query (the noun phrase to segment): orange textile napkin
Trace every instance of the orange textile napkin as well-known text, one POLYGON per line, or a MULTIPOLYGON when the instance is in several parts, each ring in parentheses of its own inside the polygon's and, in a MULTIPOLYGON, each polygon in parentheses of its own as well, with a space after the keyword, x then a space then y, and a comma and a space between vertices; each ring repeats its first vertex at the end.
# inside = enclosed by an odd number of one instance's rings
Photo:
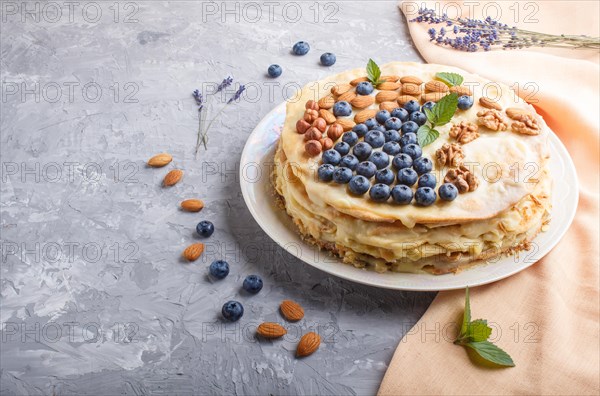
MULTIPOLYGON (((517 366, 510 368, 487 368, 473 364, 464 348, 454 345, 451 323, 460 323, 464 306, 464 290, 439 293, 423 317, 400 341, 379 390, 379 395, 422 394, 472 395, 539 394, 574 395, 600 394, 599 203, 599 170, 600 166, 599 113, 600 72, 598 50, 532 49, 467 53, 436 45, 429 41, 428 24, 409 23, 410 32, 415 45, 427 62, 452 65, 511 86, 535 83, 539 90, 531 97, 531 90, 518 92, 521 97, 529 99, 567 148, 575 163, 580 185, 580 199, 574 222, 562 240, 548 255, 528 269, 507 279, 471 290, 472 319, 484 318, 494 322, 491 340, 511 355, 517 366)), ((414 18, 420 5, 445 10, 453 18, 459 9, 463 16, 484 19, 487 14, 495 18, 495 10, 500 9, 502 22, 528 30, 557 34, 583 34, 599 36, 599 1, 493 2, 405 2, 399 5, 408 20, 414 18), (533 12, 538 22, 522 21, 533 12), (520 23, 514 20, 516 6, 520 11, 520 23)), ((561 189, 561 180, 555 180, 554 189, 561 189)))

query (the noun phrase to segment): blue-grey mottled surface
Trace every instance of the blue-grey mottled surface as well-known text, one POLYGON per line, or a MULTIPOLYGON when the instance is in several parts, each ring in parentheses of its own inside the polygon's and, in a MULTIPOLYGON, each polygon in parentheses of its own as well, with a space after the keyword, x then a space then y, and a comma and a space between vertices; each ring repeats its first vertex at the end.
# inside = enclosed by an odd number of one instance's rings
POLYGON ((1 1, 1 67, 2 79, 1 146, 2 166, 1 205, 2 260, 1 267, 1 393, 61 395, 226 394, 375 394, 400 337, 423 313, 434 295, 381 290, 337 279, 307 265, 282 250, 262 232, 243 203, 237 174, 241 151, 250 132, 266 113, 305 83, 345 69, 362 66, 370 56, 381 62, 418 59, 395 1, 211 3, 184 1, 159 1, 53 3, 1 1), (195 87, 209 89, 227 75, 247 84, 249 93, 228 109, 212 129, 208 149, 193 159, 198 114, 190 94, 195 87), (305 307, 305 320, 288 326, 288 335, 281 341, 256 340, 253 329, 262 321, 282 321, 276 309, 284 298, 295 299, 305 307), (217 227, 202 258, 192 265, 181 262, 180 254, 187 245, 198 240, 193 229, 200 219, 211 219, 217 227), (320 332, 324 342, 317 353, 300 361, 293 357, 298 337, 309 329, 320 332), (242 321, 225 325, 220 318, 220 306, 228 299, 239 299, 247 309, 242 321), (233 270, 223 282, 207 278, 207 265, 215 258, 227 258, 233 270), (266 287, 254 297, 239 291, 244 276, 253 272, 262 276, 266 287), (159 186, 166 171, 175 166, 185 170, 184 181, 169 190, 159 186), (200 214, 183 213, 177 203, 188 197, 201 197, 207 206, 200 214), (176 158, 168 168, 149 169, 144 161, 163 150, 176 158), (290 55, 293 42, 307 39, 313 48, 306 57, 290 55), (318 64, 319 55, 327 50, 337 53, 337 63, 329 69, 318 64), (280 63, 285 72, 277 81, 264 77, 269 63, 280 63))

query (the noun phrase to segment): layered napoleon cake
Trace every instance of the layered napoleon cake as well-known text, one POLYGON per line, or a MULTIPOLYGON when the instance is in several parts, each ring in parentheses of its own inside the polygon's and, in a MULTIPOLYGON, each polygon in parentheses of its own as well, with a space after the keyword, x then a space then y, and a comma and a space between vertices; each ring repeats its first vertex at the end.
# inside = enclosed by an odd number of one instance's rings
POLYGON ((457 271, 482 260, 493 264, 495 256, 513 254, 529 247, 531 241, 549 220, 552 181, 548 169, 549 152, 547 144, 549 129, 533 107, 516 96, 508 87, 456 68, 441 65, 394 62, 379 67, 372 60, 367 67, 344 72, 307 85, 287 106, 286 120, 275 155, 273 183, 277 197, 305 240, 331 252, 348 264, 377 271, 447 273, 457 271))

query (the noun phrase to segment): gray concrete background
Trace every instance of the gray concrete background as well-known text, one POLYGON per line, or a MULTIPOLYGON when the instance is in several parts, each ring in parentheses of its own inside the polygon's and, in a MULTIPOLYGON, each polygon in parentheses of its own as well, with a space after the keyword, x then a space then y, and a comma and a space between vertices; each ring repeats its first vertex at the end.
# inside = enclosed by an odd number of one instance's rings
POLYGON ((2 183, 1 188, 1 319, 2 323, 1 394, 116 394, 374 394, 402 334, 424 313, 434 294, 380 290, 337 279, 300 262, 272 242, 253 220, 242 199, 237 172, 240 155, 248 135, 261 118, 298 86, 329 74, 364 65, 370 56, 380 62, 420 59, 411 44, 404 21, 394 1, 212 3, 185 1, 85 1, 75 4, 2 1, 1 48, 2 97, 1 122, 2 183), (228 75, 249 86, 247 95, 226 110, 211 132, 209 146, 194 160, 197 114, 190 91, 219 81, 228 75), (305 307, 306 319, 289 327, 289 333, 282 341, 259 341, 252 335, 256 325, 263 321, 282 321, 276 309, 283 298, 295 299, 305 307), (204 218, 214 222, 216 229, 202 258, 193 264, 184 264, 179 257, 185 247, 196 240, 193 227, 204 218), (303 360, 293 358, 298 336, 308 330, 318 331, 325 341, 317 353, 303 360), (227 325, 220 320, 220 307, 228 299, 239 299, 247 309, 242 321, 227 325), (222 257, 231 263, 232 272, 224 281, 214 282, 206 277, 209 262, 222 257), (262 276, 266 285, 260 294, 250 297, 239 290, 244 277, 252 272, 262 276), (170 168, 148 169, 144 163, 152 154, 167 150, 175 159, 170 168), (177 203, 192 196, 203 199, 207 206, 200 214, 181 213, 177 203), (172 189, 160 188, 163 175, 174 166, 185 170, 184 180, 172 189), (313 46, 308 56, 296 57, 289 54, 293 42, 306 39, 313 46), (337 53, 337 64, 329 68, 318 65, 319 54, 328 51, 337 53), (270 63, 280 63, 285 72, 277 81, 264 77, 270 63))

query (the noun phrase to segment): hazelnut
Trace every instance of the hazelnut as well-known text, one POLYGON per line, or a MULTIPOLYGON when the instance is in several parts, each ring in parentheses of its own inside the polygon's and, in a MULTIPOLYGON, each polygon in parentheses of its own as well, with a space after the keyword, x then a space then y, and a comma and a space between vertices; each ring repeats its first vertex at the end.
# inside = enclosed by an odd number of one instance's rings
POLYGON ((333 140, 334 141, 335 141, 341 137, 344 131, 343 126, 337 123, 335 123, 328 127, 327 136, 333 140))
POLYGON ((307 109, 304 114, 304 117, 303 117, 306 122, 311 123, 315 121, 319 116, 318 112, 316 110, 308 109, 307 109))
POLYGON ((304 134, 311 126, 310 124, 303 119, 299 120, 298 120, 296 124, 296 129, 299 134, 304 134))
POLYGON ((317 128, 313 127, 311 127, 306 133, 304 139, 306 140, 304 141, 315 140, 319 140, 322 138, 322 134, 317 128))
POLYGON ((317 102, 313 100, 310 100, 306 102, 305 107, 308 110, 314 110, 318 111, 319 110, 319 106, 317 102))
POLYGON ((332 148, 334 144, 332 140, 333 139, 327 138, 329 137, 325 137, 321 139, 320 140, 321 145, 322 147, 323 152, 332 148))
POLYGON ((312 126, 317 128, 320 132, 325 132, 326 128, 327 128, 327 124, 325 120, 325 119, 319 117, 313 122, 312 126))
POLYGON ((305 145, 305 150, 308 155, 312 157, 316 156, 321 153, 322 147, 321 143, 317 140, 309 140, 305 145))

